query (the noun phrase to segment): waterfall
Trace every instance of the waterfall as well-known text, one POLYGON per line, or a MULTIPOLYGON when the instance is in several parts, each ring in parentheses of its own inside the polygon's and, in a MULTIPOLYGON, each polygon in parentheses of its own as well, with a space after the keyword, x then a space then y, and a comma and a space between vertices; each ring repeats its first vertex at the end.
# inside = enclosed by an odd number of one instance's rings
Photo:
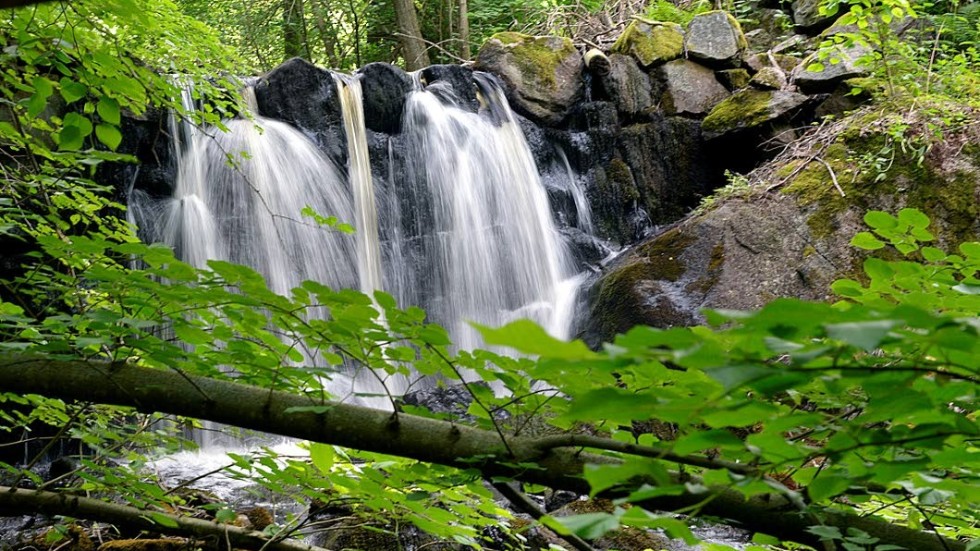
POLYGON ((575 273, 569 255, 557 232, 544 188, 530 150, 499 85, 488 76, 477 73, 475 78, 483 104, 480 113, 473 113, 454 104, 453 92, 443 81, 411 93, 406 104, 403 130, 408 142, 407 163, 420 192, 427 195, 425 218, 431 220, 432 228, 423 238, 424 307, 432 318, 446 326, 459 348, 475 348, 482 344, 470 321, 495 327, 520 317, 532 318, 557 337, 568 337, 570 319, 563 304, 573 292, 561 283, 575 273))
POLYGON ((364 119, 361 85, 359 79, 338 73, 334 73, 341 105, 343 123, 346 137, 349 163, 348 176, 352 190, 356 214, 357 270, 361 291, 370 296, 374 290, 383 290, 380 246, 378 234, 378 219, 375 201, 375 190, 372 179, 364 119))
MULTIPOLYGON (((486 74, 474 77, 482 103, 478 113, 463 107, 449 86, 437 81, 423 88, 421 82, 407 97, 398 155, 389 136, 373 173, 368 143, 380 143, 365 127, 359 77, 334 75, 347 145, 347 171, 328 158, 305 133, 289 124, 259 115, 252 87, 243 92, 251 117, 224 121, 228 131, 172 127, 179 165, 172 196, 150 207, 146 198, 135 192, 130 199, 144 236, 172 245, 181 259, 201 268, 211 258, 249 265, 265 276, 271 290, 284 295, 307 278, 338 288, 358 288, 368 293, 381 289, 399 298, 403 306, 420 305, 432 320, 445 326, 457 347, 467 349, 483 346, 470 321, 495 327, 521 317, 532 318, 556 336, 567 338, 580 277, 554 222, 547 194, 526 141, 498 83, 486 74), (299 218, 306 205, 319 214, 352 223, 356 231, 353 237, 299 218)), ((402 394, 408 387, 408 379, 391 377, 383 383, 354 368, 331 379, 329 386, 335 396, 361 395, 359 402, 380 407, 383 401, 363 395, 402 394)), ((574 198, 580 225, 589 218, 584 196, 574 198)), ((318 366, 318 359, 311 353, 305 361, 318 366)))

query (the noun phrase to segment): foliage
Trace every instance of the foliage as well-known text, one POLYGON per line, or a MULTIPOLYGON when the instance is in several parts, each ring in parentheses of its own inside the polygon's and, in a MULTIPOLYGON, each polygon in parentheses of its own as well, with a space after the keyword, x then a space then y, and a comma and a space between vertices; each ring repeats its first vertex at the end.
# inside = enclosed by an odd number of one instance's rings
POLYGON ((648 4, 645 13, 646 17, 656 21, 673 22, 686 26, 692 20, 695 15, 708 11, 713 8, 709 2, 695 2, 686 10, 675 3, 668 0, 657 0, 648 4))

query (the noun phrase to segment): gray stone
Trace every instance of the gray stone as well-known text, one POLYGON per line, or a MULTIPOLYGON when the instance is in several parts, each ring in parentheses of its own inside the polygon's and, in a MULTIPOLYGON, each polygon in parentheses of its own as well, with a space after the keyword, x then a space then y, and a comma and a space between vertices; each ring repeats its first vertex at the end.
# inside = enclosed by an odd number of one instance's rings
POLYGON ((804 93, 832 92, 840 82, 848 79, 867 75, 868 71, 859 64, 859 60, 871 52, 867 46, 854 45, 849 48, 835 47, 830 54, 822 59, 817 54, 813 54, 804 60, 792 73, 792 82, 804 93), (815 66, 821 69, 818 72, 810 69, 815 66))
POLYGON ((800 63, 801 59, 797 57, 789 55, 775 53, 771 54, 767 53, 756 53, 758 54, 747 55, 744 59, 745 64, 753 71, 757 72, 766 67, 772 66, 774 60, 781 70, 787 73, 791 73, 800 63))
POLYGON ((545 124, 556 125, 564 119, 572 105, 582 98, 584 89, 582 79, 584 64, 582 57, 569 39, 558 37, 536 37, 513 32, 497 33, 484 44, 477 57, 475 68, 498 75, 508 87, 508 100, 517 111, 545 124))
POLYGON ((729 91, 735 91, 743 88, 749 85, 751 77, 747 70, 740 68, 735 69, 729 69, 721 70, 716 72, 716 77, 729 91))
POLYGON ((731 15, 723 11, 712 11, 695 16, 689 24, 685 44, 685 49, 689 57, 701 60, 712 66, 732 66, 739 58, 748 45, 739 24, 731 15))
POLYGON ((611 54, 609 58, 610 64, 610 72, 603 80, 603 86, 610 100, 615 103, 619 112, 630 115, 635 115, 653 107, 651 96, 651 84, 649 76, 643 71, 632 57, 620 54, 611 54))
POLYGON ((781 70, 771 66, 767 66, 758 71, 751 79, 750 84, 756 88, 766 90, 777 90, 786 86, 787 82, 785 73, 781 70))
POLYGON ((673 114, 701 115, 706 113, 729 95, 729 91, 717 80, 712 70, 693 62, 686 60, 676 60, 662 66, 657 70, 665 84, 661 104, 666 113, 673 114))

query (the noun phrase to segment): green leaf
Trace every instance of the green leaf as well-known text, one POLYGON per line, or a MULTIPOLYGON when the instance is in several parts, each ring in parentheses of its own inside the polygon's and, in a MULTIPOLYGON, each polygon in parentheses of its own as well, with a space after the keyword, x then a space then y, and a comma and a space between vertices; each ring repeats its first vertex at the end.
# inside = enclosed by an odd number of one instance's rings
POLYGON ((32 82, 34 88, 34 92, 30 97, 27 104, 29 108, 27 112, 29 117, 37 117, 47 106, 47 101, 53 92, 53 85, 51 81, 43 77, 35 77, 32 82))
POLYGON ((860 232, 853 237, 850 243, 853 246, 867 250, 876 250, 884 248, 885 244, 872 234, 869 232, 860 232))
POLYGON ((619 514, 601 513, 590 513, 561 517, 549 517, 560 527, 564 529, 562 533, 571 533, 587 540, 597 539, 609 532, 618 529, 620 524, 619 519, 623 512, 619 510, 619 514))
POLYGON ((97 106, 97 112, 104 122, 118 126, 121 121, 119 104, 117 100, 107 96, 104 96, 99 99, 97 106))
POLYGON ((160 512, 148 511, 148 519, 157 524, 166 528, 178 528, 179 524, 170 516, 160 512))
POLYGON ((818 503, 831 497, 838 495, 849 487, 851 482, 848 477, 841 475, 835 475, 824 473, 820 473, 807 487, 807 493, 811 500, 818 503))
POLYGON ((58 134, 58 142, 59 150, 70 151, 74 151, 80 149, 84 143, 84 139, 78 127, 74 126, 65 126, 58 134))
POLYGON ((894 320, 876 320, 870 321, 832 324, 824 326, 829 337, 870 352, 878 347, 891 330, 899 323, 894 320))
POLYGON ((121 132, 114 126, 103 124, 98 124, 95 129, 96 136, 98 140, 110 149, 114 151, 118 148, 123 138, 121 132))
POLYGON ((86 96, 88 90, 87 86, 79 82, 74 81, 67 77, 63 77, 60 81, 60 94, 68 104, 75 102, 86 96))
POLYGON ((524 319, 515 321, 497 329, 491 328, 477 324, 472 324, 482 335, 487 344, 507 346, 526 354, 537 355, 543 358, 553 358, 571 360, 591 359, 596 358, 597 354, 589 349, 583 342, 578 340, 569 342, 558 339, 550 335, 539 325, 529 320, 524 319))
POLYGON ((817 536, 823 541, 830 540, 839 540, 843 539, 843 536, 838 528, 831 526, 824 526, 811 526, 805 529, 806 531, 817 536))
POLYGON ((866 213, 863 218, 867 225, 877 230, 893 230, 897 228, 899 224, 899 220, 895 217, 888 213, 883 211, 871 210, 866 213))
POLYGON ((320 472, 326 475, 330 473, 334 463, 335 454, 333 446, 320 443, 311 443, 310 448, 310 454, 311 460, 320 472))

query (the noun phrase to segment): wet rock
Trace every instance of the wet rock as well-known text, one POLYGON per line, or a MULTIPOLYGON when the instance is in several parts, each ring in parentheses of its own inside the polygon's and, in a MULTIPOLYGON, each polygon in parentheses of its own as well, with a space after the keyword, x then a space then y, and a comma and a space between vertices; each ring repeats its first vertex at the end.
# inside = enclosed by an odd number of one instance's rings
POLYGON ((427 90, 437 93, 447 102, 474 113, 478 111, 480 103, 477 97, 477 88, 473 78, 473 70, 468 67, 456 65, 433 65, 422 70, 421 78, 427 90))
POLYGON ((805 95, 781 90, 766 91, 747 89, 736 93, 716 106, 701 123, 705 139, 709 140, 731 135, 747 130, 757 128, 764 124, 793 115, 807 103, 808 99, 805 95))
POLYGON ((871 53, 870 47, 854 45, 850 47, 836 47, 828 54, 823 57, 813 54, 804 60, 792 73, 792 82, 804 93, 810 93, 829 92, 836 88, 838 84, 848 79, 865 76, 869 73, 860 63, 861 58, 871 53))
POLYGON ((824 3, 820 0, 794 0, 791 5, 793 16, 793 20, 797 27, 806 32, 812 32, 828 26, 833 22, 835 15, 828 16, 820 14, 820 6, 824 3))
POLYGON ((406 97, 413 87, 412 78, 399 68, 391 64, 378 62, 368 64, 356 72, 361 78, 365 123, 366 127, 372 130, 391 134, 400 132, 406 97))
POLYGON ((767 66, 758 71, 751 79, 750 84, 757 89, 766 90, 778 90, 784 88, 787 83, 786 75, 780 70, 771 66, 767 66))
POLYGON ((634 19, 611 48, 612 52, 629 55, 635 59, 644 67, 648 67, 676 59, 682 56, 684 51, 684 35, 682 27, 675 23, 654 21, 642 19, 634 19))
POLYGON ((669 114, 702 115, 706 113, 729 95, 729 91, 716 79, 713 71, 699 64, 683 59, 670 62, 658 68, 657 73, 665 85, 663 94, 661 98, 661 104, 665 112, 669 114))
POLYGON ((653 104, 651 97, 651 84, 649 76, 643 71, 632 57, 620 54, 611 54, 609 58, 610 64, 610 70, 607 76, 602 80, 602 84, 608 98, 615 103, 618 111, 628 115, 634 116, 651 108, 653 104))
POLYGON ((707 157, 702 139, 699 121, 678 116, 666 116, 659 114, 651 117, 651 122, 625 127, 620 133, 618 150, 636 184, 638 195, 636 201, 651 217, 654 223, 665 223, 675 220, 697 204, 701 196, 708 193, 712 184, 720 179, 721 175, 714 159, 707 157))
POLYGON ((339 99, 336 84, 331 73, 299 58, 292 58, 260 78, 254 87, 260 115, 281 120, 306 130, 312 131, 328 126, 338 126, 342 119, 339 99))
POLYGON ((565 118, 571 108, 583 95, 582 73, 585 64, 570 39, 557 37, 535 37, 513 32, 497 33, 487 41, 477 56, 476 68, 498 75, 507 86, 509 99, 515 110, 545 124, 557 125, 565 118))
POLYGON ((710 66, 734 66, 747 47, 747 43, 740 26, 733 16, 723 11, 711 11, 694 16, 688 27, 686 39, 684 45, 688 57, 702 61, 710 66))

